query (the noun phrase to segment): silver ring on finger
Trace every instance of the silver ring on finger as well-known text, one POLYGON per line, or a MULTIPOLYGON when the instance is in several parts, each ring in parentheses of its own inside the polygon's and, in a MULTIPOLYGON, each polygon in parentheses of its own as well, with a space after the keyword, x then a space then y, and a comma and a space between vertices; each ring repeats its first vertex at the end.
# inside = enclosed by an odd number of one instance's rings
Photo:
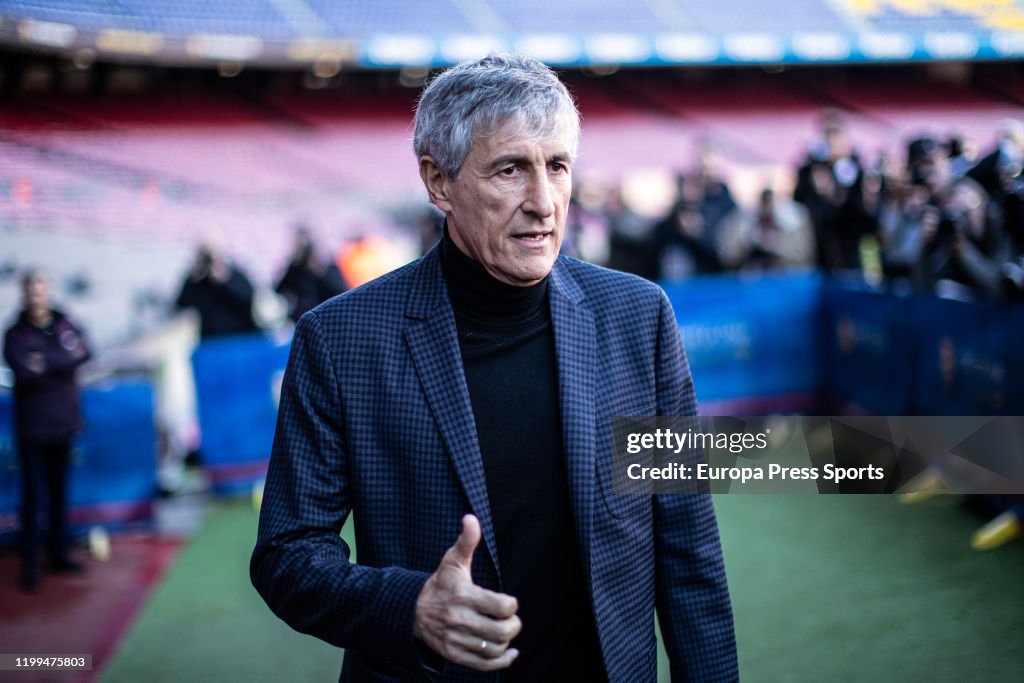
POLYGON ((480 644, 480 648, 479 648, 481 653, 486 653, 489 643, 486 639, 483 639, 480 644))

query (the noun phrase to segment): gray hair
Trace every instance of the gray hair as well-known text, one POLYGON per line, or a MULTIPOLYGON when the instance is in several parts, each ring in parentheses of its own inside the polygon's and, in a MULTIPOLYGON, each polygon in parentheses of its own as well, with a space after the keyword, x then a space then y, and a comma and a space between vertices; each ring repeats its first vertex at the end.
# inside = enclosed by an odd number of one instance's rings
POLYGON ((516 121, 523 132, 532 137, 546 134, 562 122, 568 124, 571 138, 569 154, 572 160, 576 156, 580 131, 580 116, 572 97, 564 85, 550 68, 533 58, 505 53, 493 53, 476 61, 462 63, 443 72, 431 80, 420 96, 415 115, 414 149, 417 157, 430 156, 452 180, 457 178, 475 136, 487 134, 509 121, 516 121))

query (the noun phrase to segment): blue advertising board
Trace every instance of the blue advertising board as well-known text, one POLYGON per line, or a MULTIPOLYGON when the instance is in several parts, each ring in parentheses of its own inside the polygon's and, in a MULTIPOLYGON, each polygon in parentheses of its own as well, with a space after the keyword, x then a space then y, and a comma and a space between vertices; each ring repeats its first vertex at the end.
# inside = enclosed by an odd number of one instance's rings
POLYGON ((825 362, 823 411, 830 414, 859 414, 902 415, 907 412, 912 373, 911 367, 915 351, 913 340, 915 329, 911 322, 910 315, 914 301, 911 297, 844 287, 836 283, 830 283, 823 292, 821 342, 825 362))
POLYGON ((1013 353, 1013 328, 1019 329, 1024 310, 1018 306, 1002 306, 994 304, 916 297, 913 310, 915 349, 913 360, 917 374, 911 386, 912 410, 919 415, 1020 415, 1022 408, 1019 390, 1021 382, 1019 354, 1013 353))
MULTIPOLYGON (((147 379, 119 379, 90 386, 82 391, 82 410, 86 426, 74 441, 69 473, 68 516, 71 532, 76 535, 95 525, 117 528, 130 523, 151 521, 153 513, 153 498, 156 488, 156 430, 154 420, 153 390, 147 379)), ((18 527, 17 513, 20 502, 20 475, 11 415, 11 396, 9 392, 0 392, 0 539, 10 543, 18 527)))
POLYGON ((201 438, 202 461, 209 475, 214 492, 227 494, 247 491, 265 475, 273 440, 281 380, 288 357, 290 342, 280 342, 261 334, 219 338, 202 342, 194 352, 192 359, 196 385, 201 438))
MULTIPOLYGON (((809 273, 783 275, 706 277, 664 285, 675 311, 694 380, 701 415, 754 415, 780 413, 905 415, 910 414, 1020 414, 1024 407, 1024 360, 1012 352, 1012 341, 1024 333, 1024 307, 950 301, 915 295, 895 295, 809 273)), ((245 492, 265 475, 276 423, 277 397, 290 345, 260 334, 203 342, 194 355, 204 462, 217 493, 245 492)))
POLYGON ((752 278, 724 276, 700 278, 664 285, 675 311, 691 369, 701 413, 707 415, 813 412, 818 403, 818 395, 822 382, 822 367, 818 341, 821 288, 821 276, 813 273, 794 275, 775 275, 752 278))

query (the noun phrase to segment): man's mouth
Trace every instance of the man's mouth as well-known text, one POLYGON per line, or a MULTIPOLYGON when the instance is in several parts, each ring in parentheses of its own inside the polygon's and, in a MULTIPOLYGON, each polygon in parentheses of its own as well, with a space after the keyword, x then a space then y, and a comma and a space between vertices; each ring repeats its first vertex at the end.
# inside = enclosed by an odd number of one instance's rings
POLYGON ((546 231, 533 231, 517 233, 513 235, 514 239, 526 242, 539 243, 544 241, 547 237, 551 235, 552 231, 548 230, 546 231))

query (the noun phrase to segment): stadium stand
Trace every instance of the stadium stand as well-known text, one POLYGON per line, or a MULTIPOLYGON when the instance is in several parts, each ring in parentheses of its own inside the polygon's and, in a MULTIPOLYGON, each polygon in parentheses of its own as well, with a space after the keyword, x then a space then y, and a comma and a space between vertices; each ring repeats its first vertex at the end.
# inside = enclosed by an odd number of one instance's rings
POLYGON ((847 4, 855 13, 869 21, 871 26, 879 30, 926 30, 972 31, 987 28, 1009 30, 1018 30, 1024 27, 1024 6, 1016 0, 848 0, 847 4))
MULTIPOLYGON (((7 102, 0 113, 0 151, 6 162, 0 172, 0 187, 12 200, 0 202, 0 222, 9 229, 71 239, 109 239, 169 246, 165 259, 146 254, 153 277, 140 279, 135 286, 170 293, 184 266, 184 252, 212 231, 234 247, 235 254, 258 281, 270 281, 288 249, 287 225, 307 221, 325 244, 336 245, 364 230, 400 234, 401 215, 422 204, 423 195, 412 159, 409 128, 415 90, 398 86, 394 75, 348 74, 341 88, 314 92, 300 88, 216 87, 217 80, 186 93, 180 84, 139 95, 73 96, 23 93, 7 102)), ((870 165, 881 152, 900 155, 907 140, 927 130, 940 137, 958 130, 986 149, 992 144, 997 121, 1020 111, 1024 88, 1004 74, 979 83, 937 85, 917 76, 849 73, 840 78, 799 71, 783 74, 740 72, 695 80, 673 72, 624 71, 599 79, 572 72, 566 75, 585 116, 579 171, 582 177, 596 176, 611 181, 652 169, 686 170, 693 162, 699 141, 706 136, 718 143, 740 199, 749 204, 767 179, 785 177, 804 154, 822 110, 835 107, 846 111, 850 137, 870 165)), ((130 332, 130 315, 103 316, 103 339, 124 339, 130 332)), ((128 301, 109 305, 130 314, 128 301)))
POLYGON ((486 28, 474 24, 471 16, 461 10, 460 5, 465 4, 469 6, 477 3, 460 3, 449 0, 433 3, 382 3, 371 0, 355 0, 351 2, 339 3, 328 0, 310 0, 307 4, 324 22, 333 35, 341 37, 363 36, 375 33, 432 33, 449 32, 453 33, 474 32, 486 28))
MULTIPOLYGON (((415 169, 410 165, 409 122, 413 91, 393 87, 372 89, 353 97, 343 93, 293 92, 250 95, 214 94, 92 98, 24 97, 6 107, 0 117, 0 144, 8 161, 1 181, 16 190, 16 200, 0 208, 4 220, 21 224, 46 222, 51 230, 65 224, 75 232, 101 232, 115 215, 118 233, 143 236, 161 230, 175 235, 187 225, 217 225, 231 237, 277 232, 295 206, 335 224, 344 197, 357 190, 388 203, 419 199, 415 169), (73 206, 74 220, 60 219, 73 206), (266 212, 254 216, 254 206, 265 207, 266 212)), ((618 176, 632 168, 659 167, 682 169, 692 157, 692 141, 699 136, 713 136, 738 164, 787 168, 803 152, 820 111, 831 106, 850 111, 851 135, 866 152, 900 147, 907 137, 926 130, 945 135, 954 127, 987 146, 997 121, 1020 111, 1020 102, 982 88, 872 81, 838 83, 801 74, 779 81, 763 78, 738 81, 683 82, 670 75, 633 74, 628 78, 591 79, 569 76, 586 119, 580 167, 585 170, 618 176)))
POLYGON ((286 19, 271 3, 260 0, 235 0, 223 3, 198 0, 155 0, 151 1, 127 0, 119 2, 108 0, 57 0, 49 3, 27 2, 5 2, 4 12, 11 16, 23 16, 45 21, 69 23, 82 29, 93 30, 116 28, 163 32, 170 35, 185 35, 198 31, 238 33, 252 33, 269 37, 291 37, 295 35, 286 19))
POLYGON ((253 34, 269 39, 309 36, 361 37, 377 33, 411 33, 434 34, 478 32, 508 33, 541 31, 543 27, 586 33, 702 30, 713 34, 740 31, 845 31, 855 28, 850 20, 863 19, 876 30, 976 30, 984 28, 1013 30, 1021 28, 1024 12, 1018 0, 849 0, 834 2, 815 0, 787 0, 782 7, 749 0, 725 3, 708 0, 669 0, 635 3, 575 0, 554 4, 533 0, 518 2, 463 3, 452 0, 430 3, 401 3, 358 0, 342 3, 318 0, 296 3, 277 3, 266 0, 233 0, 229 2, 149 0, 58 0, 46 3, 14 1, 3 3, 3 11, 9 16, 68 23, 87 30, 118 28, 157 31, 171 35, 185 35, 197 31, 253 34))
POLYGON ((816 0, 789 0, 784 10, 777 5, 753 0, 741 0, 737 2, 722 2, 714 0, 693 0, 678 3, 681 9, 691 15, 696 25, 711 34, 729 33, 733 31, 787 33, 795 31, 844 31, 848 29, 842 17, 836 13, 830 5, 835 4, 816 0))
POLYGON ((0 43, 54 51, 86 49, 141 61, 200 63, 222 60, 281 65, 328 62, 390 67, 450 64, 494 48, 513 49, 563 64, 799 63, 965 59, 1013 59, 1024 53, 1024 8, 1018 0, 975 2, 960 0, 791 0, 769 4, 752 0, 723 3, 712 0, 650 0, 634 3, 576 0, 557 3, 503 0, 485 3, 445 0, 431 3, 307 0, 300 2, 242 0, 220 3, 191 0, 187 2, 129 0, 37 3, 12 0, 0 4, 0 43))
POLYGON ((872 27, 878 30, 905 31, 917 31, 925 29, 949 31, 976 31, 982 28, 977 15, 959 12, 944 8, 937 11, 916 13, 890 5, 883 5, 878 11, 865 15, 872 27))
POLYGON ((662 30, 691 30, 698 27, 692 16, 676 3, 620 3, 613 0, 604 0, 595 3, 584 0, 571 0, 559 3, 549 3, 542 0, 525 0, 525 2, 500 2, 491 4, 490 8, 506 32, 537 32, 540 27, 538 18, 543 18, 543 24, 557 31, 571 31, 580 30, 590 33, 613 32, 631 32, 644 33, 660 26, 662 30))

